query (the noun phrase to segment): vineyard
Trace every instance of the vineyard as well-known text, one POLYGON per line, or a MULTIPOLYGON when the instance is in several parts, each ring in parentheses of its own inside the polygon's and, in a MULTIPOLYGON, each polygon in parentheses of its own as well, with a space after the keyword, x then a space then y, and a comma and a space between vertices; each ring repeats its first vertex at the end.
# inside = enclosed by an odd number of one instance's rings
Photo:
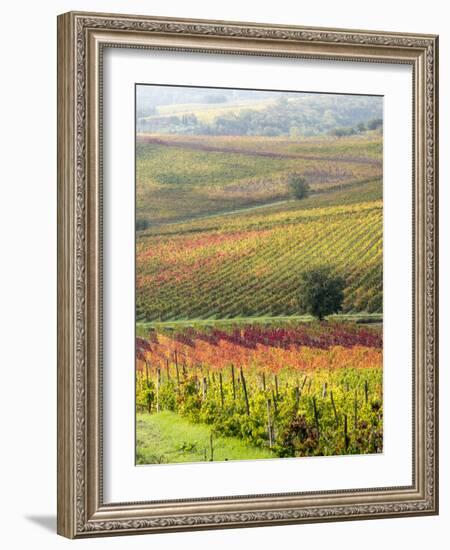
POLYGON ((248 153, 263 156, 267 154, 274 158, 301 158, 306 156, 312 159, 320 160, 324 157, 338 161, 355 161, 361 164, 381 164, 382 140, 380 134, 370 134, 344 137, 338 140, 334 138, 321 136, 305 138, 297 140, 286 137, 241 136, 212 136, 192 135, 187 136, 174 134, 156 135, 142 133, 138 135, 138 143, 164 143, 168 146, 184 147, 199 150, 213 150, 225 152, 233 152, 248 153))
POLYGON ((339 140, 310 138, 300 142, 284 139, 230 137, 147 135, 138 135, 136 148, 137 162, 137 210, 140 221, 148 226, 183 220, 204 214, 219 213, 288 199, 290 193, 286 182, 289 172, 295 172, 306 177, 314 192, 322 192, 380 179, 382 173, 380 136, 343 138, 339 140))
MULTIPOLYGON (((197 439, 172 450, 178 463, 189 459, 195 450, 198 460, 232 459, 220 445, 235 438, 248 446, 249 457, 291 457, 382 452, 382 338, 380 329, 339 322, 323 324, 291 322, 274 326, 233 326, 226 330, 212 327, 205 329, 186 327, 176 331, 150 331, 146 338, 137 338, 136 402, 139 419, 137 437, 142 438, 145 427, 145 417, 154 418, 168 412, 193 424, 209 426, 209 438, 202 442, 197 439), (258 448, 267 454, 257 455, 258 448)), ((162 455, 153 450, 150 459, 143 442, 137 459, 143 463, 172 461, 170 451, 162 455)))
POLYGON ((138 86, 136 117, 136 464, 149 464, 377 453, 383 450, 383 353, 382 330, 383 296, 383 129, 381 97, 372 97, 209 89, 169 86, 138 86))
POLYGON ((225 217, 212 228, 208 219, 181 226, 178 233, 142 236, 137 243, 137 316, 140 321, 158 321, 181 319, 292 315, 298 314, 298 279, 303 270, 328 263, 346 279, 344 312, 380 312, 382 308, 382 204, 380 200, 356 204, 310 209, 289 210, 271 214, 250 214, 240 217, 225 217))

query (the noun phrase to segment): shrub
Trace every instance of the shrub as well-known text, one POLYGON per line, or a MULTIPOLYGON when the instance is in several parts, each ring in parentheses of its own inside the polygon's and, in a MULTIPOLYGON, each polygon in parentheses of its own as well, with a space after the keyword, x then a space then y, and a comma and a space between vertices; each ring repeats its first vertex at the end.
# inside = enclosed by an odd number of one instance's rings
POLYGON ((306 198, 309 194, 310 188, 306 180, 302 177, 297 174, 290 174, 288 177, 288 184, 294 197, 299 200, 306 198))

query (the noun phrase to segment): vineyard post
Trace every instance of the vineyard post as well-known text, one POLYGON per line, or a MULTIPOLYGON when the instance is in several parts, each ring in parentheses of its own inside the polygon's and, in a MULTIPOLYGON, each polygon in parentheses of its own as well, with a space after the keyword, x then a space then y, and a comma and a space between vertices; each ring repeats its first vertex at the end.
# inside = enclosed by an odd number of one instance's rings
POLYGON ((151 395, 149 394, 147 394, 147 399, 148 413, 151 414, 151 395))
POLYGON ((267 400, 267 425, 268 431, 269 447, 272 448, 273 444, 272 436, 271 415, 271 401, 269 397, 267 400))
POLYGON ((355 431, 357 429, 358 417, 358 406, 357 395, 357 391, 355 388, 354 403, 354 427, 355 431))
POLYGON ((273 389, 272 391, 272 397, 274 408, 274 413, 277 414, 278 410, 277 403, 276 394, 275 396, 273 389))
POLYGON ((166 357, 166 364, 167 376, 167 380, 169 381, 171 380, 170 369, 169 361, 166 357))
POLYGON ((274 377, 275 385, 275 394, 277 401, 279 397, 278 379, 277 375, 275 373, 274 377))
POLYGON ((232 386, 233 390, 233 400, 237 399, 236 398, 236 392, 235 377, 235 373, 234 366, 235 365, 231 364, 232 386))
POLYGON ((308 378, 308 377, 309 376, 305 375, 301 388, 300 387, 300 392, 303 392, 304 387, 308 378))
POLYGON ((159 366, 157 369, 156 384, 156 409, 158 413, 160 410, 159 394, 160 386, 160 378, 161 374, 159 366))
POLYGON ((177 384, 179 387, 180 381, 179 369, 178 362, 177 353, 175 349, 175 353, 174 356, 176 372, 177 384))
POLYGON ((222 409, 224 406, 224 400, 223 385, 222 372, 219 372, 219 381, 220 389, 221 405, 222 409))
POLYGON ((145 359, 146 376, 147 388, 149 384, 149 372, 148 361, 146 360, 145 359))
POLYGON ((214 461, 214 452, 213 439, 213 435, 211 431, 210 436, 210 461, 214 461))
POLYGON ((366 405, 368 402, 368 384, 367 379, 364 383, 365 400, 366 405))
POLYGON ((263 370, 262 377, 263 390, 266 391, 266 382, 265 373, 263 370))
POLYGON ((296 386, 295 389, 295 414, 299 413, 298 412, 300 400, 300 391, 298 386, 296 386))
POLYGON ((328 386, 327 382, 324 382, 323 387, 322 395, 324 399, 325 398, 327 394, 327 386, 328 386))
POLYGON ((320 437, 320 428, 318 414, 316 400, 315 396, 314 395, 312 399, 313 401, 313 406, 315 421, 318 437, 320 437))
POLYGON ((204 401, 206 399, 207 391, 207 382, 206 377, 203 377, 202 392, 202 397, 204 401))
POLYGON ((242 384, 244 395, 246 406, 246 411, 247 415, 250 415, 250 412, 249 403, 247 390, 246 383, 243 371, 241 365, 240 370, 240 376, 242 384))
POLYGON ((331 390, 330 391, 331 402, 332 404, 335 420, 336 424, 337 427, 339 425, 339 421, 337 412, 333 395, 333 391, 331 390))
POLYGON ((347 414, 344 414, 344 443, 346 453, 348 449, 349 440, 348 433, 348 425, 347 414))

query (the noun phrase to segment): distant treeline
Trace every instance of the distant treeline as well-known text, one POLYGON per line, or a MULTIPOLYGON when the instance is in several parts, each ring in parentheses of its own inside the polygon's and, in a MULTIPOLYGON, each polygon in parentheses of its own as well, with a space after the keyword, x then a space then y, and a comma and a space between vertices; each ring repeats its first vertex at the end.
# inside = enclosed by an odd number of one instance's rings
POLYGON ((282 96, 275 102, 262 109, 240 109, 219 115, 207 122, 201 120, 194 112, 167 116, 158 116, 157 109, 150 109, 144 114, 144 109, 140 108, 137 113, 137 131, 198 135, 279 136, 290 136, 294 138, 325 134, 330 134, 339 137, 376 129, 382 127, 382 105, 381 98, 361 96, 341 96, 318 94, 297 99, 282 96))

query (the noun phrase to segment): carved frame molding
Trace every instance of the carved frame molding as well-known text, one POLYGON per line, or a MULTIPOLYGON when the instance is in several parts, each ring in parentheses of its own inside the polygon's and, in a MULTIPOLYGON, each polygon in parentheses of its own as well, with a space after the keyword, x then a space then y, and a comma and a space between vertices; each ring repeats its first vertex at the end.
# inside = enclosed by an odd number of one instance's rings
POLYGON ((282 26, 70 12, 58 17, 58 523, 58 532, 67 537, 248 526, 433 514, 438 513, 437 322, 437 236, 437 186, 438 40, 436 36, 282 26), (162 49, 230 54, 283 56, 412 64, 413 68, 414 110, 414 291, 415 297, 414 326, 414 486, 298 494, 268 495, 159 502, 104 504, 102 499, 101 370, 101 293, 102 289, 101 248, 101 102, 102 52, 104 46, 162 49))

